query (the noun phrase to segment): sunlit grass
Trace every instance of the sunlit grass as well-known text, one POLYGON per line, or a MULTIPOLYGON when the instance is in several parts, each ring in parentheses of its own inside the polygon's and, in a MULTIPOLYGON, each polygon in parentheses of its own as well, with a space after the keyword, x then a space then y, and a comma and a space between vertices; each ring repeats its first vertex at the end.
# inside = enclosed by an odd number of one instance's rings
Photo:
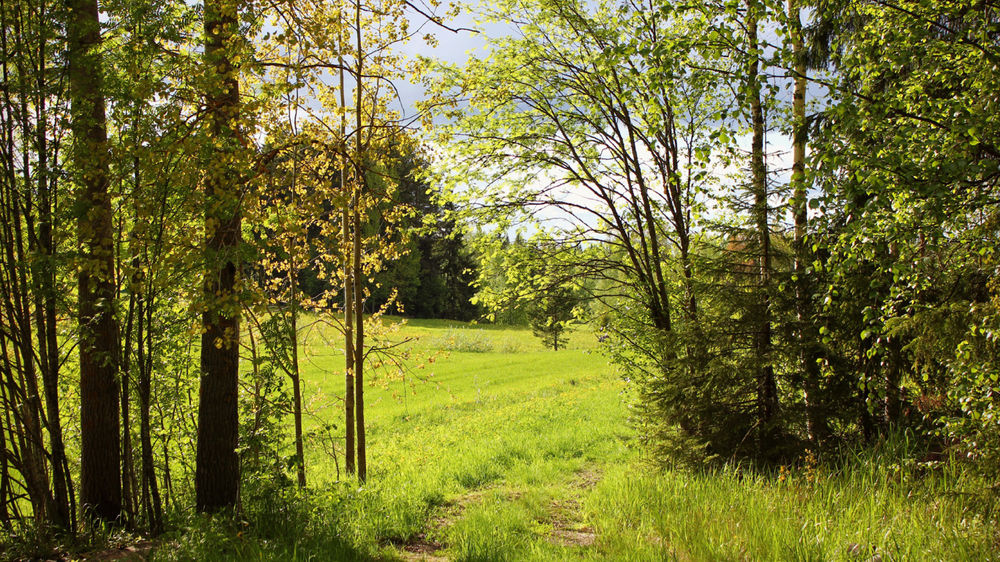
MULTIPOLYGON (((462 560, 988 560, 998 548, 996 525, 962 493, 984 483, 960 472, 898 464, 890 452, 854 458, 836 470, 807 460, 772 475, 733 469, 710 471, 655 471, 643 462, 627 420, 626 386, 597 351, 595 335, 582 326, 572 334, 569 350, 549 351, 526 329, 468 325, 445 321, 409 321, 396 336, 410 340, 407 376, 372 373, 366 390, 370 480, 363 486, 343 474, 343 463, 314 444, 306 452, 310 490, 245 490, 246 525, 183 515, 169 547, 156 551, 159 559, 377 560, 418 559, 422 556, 462 560), (463 338, 475 342, 476 349, 461 350, 463 338)), ((315 415, 307 419, 307 427, 332 422, 342 426, 343 356, 334 335, 313 332, 306 341, 305 396, 315 415)))

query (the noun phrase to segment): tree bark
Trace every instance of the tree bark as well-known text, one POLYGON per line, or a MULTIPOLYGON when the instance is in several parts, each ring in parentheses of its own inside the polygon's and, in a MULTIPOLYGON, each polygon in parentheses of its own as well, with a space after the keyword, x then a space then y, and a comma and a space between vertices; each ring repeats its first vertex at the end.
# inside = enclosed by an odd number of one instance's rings
MULTIPOLYGON (((364 360, 364 322, 363 313, 364 297, 362 281, 361 256, 360 249, 361 245, 360 210, 355 205, 353 219, 355 236, 354 249, 354 289, 356 318, 354 356, 355 407, 357 450, 357 473, 360 481, 365 482, 367 473, 366 466, 366 442, 364 412, 364 388, 363 384, 364 360)), ((364 183, 363 171, 358 164, 359 179, 356 188, 360 190, 364 183)))
POLYGON ((236 508, 238 500, 240 475, 238 452, 238 369, 240 332, 239 265, 239 249, 241 241, 241 220, 239 174, 232 161, 239 150, 238 128, 239 110, 239 93, 235 67, 231 58, 231 46, 238 32, 237 2, 224 0, 211 0, 205 3, 205 59, 210 75, 206 101, 213 152, 207 165, 205 184, 205 261, 203 331, 201 345, 201 376, 195 480, 197 510, 208 512, 236 508))
POLYGON ((100 29, 97 0, 71 0, 67 26, 70 54, 70 94, 72 102, 72 127, 74 135, 74 162, 77 169, 81 191, 78 201, 78 234, 82 257, 78 275, 79 289, 81 437, 81 508, 85 514, 110 522, 118 520, 122 510, 118 386, 119 336, 115 310, 115 298, 112 211, 108 188, 108 152, 100 43, 100 29))
POLYGON ((361 19, 361 3, 357 2, 355 14, 355 30, 357 41, 357 67, 355 92, 356 96, 356 128, 355 137, 356 143, 355 166, 356 181, 354 187, 353 225, 354 235, 353 253, 354 269, 354 290, 356 321, 354 354, 355 354, 354 368, 357 432, 357 461, 358 477, 361 482, 366 481, 366 450, 363 388, 364 348, 364 327, 363 308, 364 302, 363 273, 361 259, 362 234, 360 223, 360 213, 361 195, 366 183, 366 179, 363 161, 362 117, 363 91, 363 61, 361 19))
MULTIPOLYGON (((304 452, 304 444, 302 420, 302 403, 300 373, 298 357, 299 350, 298 345, 298 313, 299 305, 297 289, 297 261, 294 256, 298 249, 294 243, 291 249, 292 257, 289 272, 289 281, 291 289, 291 314, 289 335, 291 346, 291 374, 293 390, 293 410, 295 437, 297 480, 300 488, 306 488, 306 478, 304 452)), ((293 195, 295 187, 293 185, 293 195)))
MULTIPOLYGON (((123 520, 131 527, 135 525, 136 511, 135 500, 135 477, 131 421, 130 412, 130 399, 131 395, 130 382, 130 367, 127 355, 130 351, 127 344, 122 357, 120 376, 121 438, 121 461, 123 512, 123 520)), ((125 329, 131 332, 131 325, 125 329)))
POLYGON ((142 466, 141 477, 141 485, 148 527, 151 534, 156 535, 162 531, 162 507, 155 470, 151 435, 150 412, 151 399, 152 349, 147 355, 145 345, 151 346, 152 340, 148 332, 148 327, 152 317, 152 303, 147 303, 148 292, 139 299, 138 307, 137 346, 137 358, 139 377, 138 385, 140 426, 140 439, 142 466))

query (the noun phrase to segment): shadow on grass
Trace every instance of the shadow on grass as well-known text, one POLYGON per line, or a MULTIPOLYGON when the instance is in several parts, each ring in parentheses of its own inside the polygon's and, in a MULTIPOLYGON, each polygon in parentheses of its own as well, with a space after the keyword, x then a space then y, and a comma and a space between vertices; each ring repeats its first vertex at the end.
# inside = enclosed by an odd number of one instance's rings
POLYGON ((279 488, 269 486, 245 494, 243 513, 235 516, 231 513, 210 515, 186 513, 174 514, 171 531, 162 536, 150 560, 279 560, 283 561, 312 560, 377 561, 395 559, 381 554, 376 540, 366 540, 354 533, 350 521, 350 506, 339 489, 301 491, 291 487, 279 488))

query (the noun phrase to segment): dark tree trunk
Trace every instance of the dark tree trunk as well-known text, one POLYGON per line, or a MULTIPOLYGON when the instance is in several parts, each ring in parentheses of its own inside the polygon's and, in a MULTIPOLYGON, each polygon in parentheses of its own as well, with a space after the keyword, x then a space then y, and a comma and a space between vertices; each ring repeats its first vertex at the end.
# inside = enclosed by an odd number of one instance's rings
MULTIPOLYGON (((165 507, 169 509, 170 504, 173 493, 172 480, 170 470, 170 459, 168 443, 165 439, 162 444, 163 454, 163 487, 164 493, 163 502, 165 507)), ((176 506, 176 501, 174 503, 176 506)))
POLYGON ((240 474, 238 452, 238 377, 240 300, 238 295, 239 253, 241 235, 240 187, 237 178, 239 173, 230 162, 238 149, 238 132, 239 90, 230 51, 232 42, 238 32, 237 3, 223 0, 210 0, 204 5, 205 59, 211 75, 205 98, 212 139, 216 144, 207 167, 205 202, 205 227, 206 231, 203 330, 201 345, 201 377, 195 481, 197 510, 209 512, 235 508, 238 500, 240 474))
POLYGON ((291 264, 289 279, 291 287, 291 304, 292 308, 290 321, 291 365, 291 374, 293 390, 293 409, 296 455, 296 467, 298 484, 300 488, 306 487, 306 480, 302 415, 302 403, 300 373, 298 357, 298 296, 296 288, 297 280, 296 269, 298 265, 293 257, 291 264))
MULTIPOLYGON (((120 392, 121 421, 122 465, 121 469, 122 479, 123 505, 123 516, 129 526, 134 526, 136 514, 134 489, 135 481, 134 462, 132 447, 130 408, 130 365, 128 365, 127 355, 123 355, 122 362, 120 392)), ((131 325, 127 328, 131 332, 131 325)), ((125 353, 129 351, 126 346, 125 353)))
MULTIPOLYGON (((353 259, 354 263, 354 309, 356 313, 354 356, 354 388, 357 449, 357 472, 359 480, 364 482, 366 478, 366 448, 364 410, 364 327, 363 307, 364 303, 364 289, 362 283, 361 250, 361 243, 360 210, 355 206, 353 216, 354 234, 355 238, 353 259)), ((358 163, 358 181, 355 188, 360 190, 364 184, 364 171, 358 163)))
MULTIPOLYGON (((11 497, 10 478, 10 466, 8 458, 7 436, 8 428, 7 421, 9 416, 0 416, 0 530, 9 531, 13 528, 10 513, 8 506, 14 504, 11 497)), ((4 410, 7 410, 6 405, 6 388, 0 380, 0 405, 4 405, 4 410)))
POLYGON ((758 30, 759 6, 752 0, 747 2, 747 25, 749 58, 747 74, 748 90, 751 112, 752 137, 751 158, 752 190, 754 199, 753 214, 759 248, 758 264, 759 268, 758 294, 759 298, 754 339, 755 358, 757 367, 756 382, 757 399, 758 445, 759 451, 766 456, 773 444, 774 424, 778 406, 777 392, 772 361, 772 326, 770 296, 771 254, 768 209, 766 167, 764 160, 764 121, 759 78, 758 30))
POLYGON ((162 530, 162 505, 155 470, 151 437, 150 414, 151 391, 152 349, 148 355, 143 344, 152 346, 152 339, 148 334, 148 325, 152 318, 152 304, 145 302, 148 297, 148 293, 140 298, 138 305, 137 348, 137 358, 139 373, 138 390, 140 406, 140 437, 142 464, 141 476, 143 501, 146 507, 146 516, 150 533, 157 536, 162 530))
POLYGON ((112 213, 108 189, 108 153, 100 53, 100 29, 97 0, 71 0, 67 30, 70 43, 70 92, 72 103, 72 127, 74 135, 74 159, 80 179, 81 194, 78 200, 78 234, 82 256, 78 280, 79 286, 81 429, 81 507, 84 513, 108 521, 115 521, 120 517, 122 508, 120 465, 118 360, 120 356, 115 301, 112 213))
POLYGON ((900 386, 903 370, 903 355, 902 344, 897 337, 891 337, 887 339, 888 355, 887 364, 883 367, 885 374, 883 425, 887 431, 899 420, 901 413, 901 390, 900 386))
POLYGON ((0 426, 4 433, 4 447, 0 449, 0 499, 3 503, 3 515, 6 524, 9 528, 11 520, 15 521, 21 519, 18 500, 14 490, 14 479, 11 471, 18 467, 19 446, 21 441, 18 437, 18 416, 14 406, 17 389, 15 385, 6 337, 0 331, 0 356, 3 360, 0 364, 0 374, 3 378, 0 382, 0 410, 3 414, 3 422, 0 426))
POLYGON ((353 247, 354 275, 354 309, 356 316, 354 356, 354 368, 357 432, 357 463, 358 477, 361 482, 366 481, 366 450, 363 391, 364 346, 364 306, 363 273, 361 261, 362 232, 360 222, 360 195, 365 187, 366 179, 363 161, 362 109, 364 84, 361 18, 361 2, 356 5, 355 18, 355 30, 357 41, 356 106, 356 134, 355 172, 356 176, 353 215, 354 243, 353 247))

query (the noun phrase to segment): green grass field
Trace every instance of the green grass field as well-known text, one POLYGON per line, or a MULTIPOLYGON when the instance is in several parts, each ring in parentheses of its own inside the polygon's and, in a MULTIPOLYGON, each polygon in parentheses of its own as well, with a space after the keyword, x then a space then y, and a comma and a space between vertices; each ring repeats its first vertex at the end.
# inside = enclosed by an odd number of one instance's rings
MULTIPOLYGON (((370 480, 364 486, 343 477, 342 464, 316 444, 307 450, 308 492, 268 491, 266 498, 247 499, 247 522, 226 524, 191 515, 154 555, 156 559, 401 560, 985 560, 997 557, 998 533, 985 508, 968 502, 962 490, 984 484, 964 474, 892 464, 892 453, 856 459, 841 470, 822 469, 808 462, 771 476, 733 470, 656 472, 644 464, 629 428, 626 387, 597 349, 596 337, 584 327, 573 332, 567 350, 546 351, 527 329, 469 326, 447 321, 409 321, 398 336, 418 339, 408 344, 412 369, 405 378, 381 376, 366 389, 370 480)), ((341 426, 342 352, 321 328, 306 337, 305 397, 315 416, 308 419, 307 428, 331 421, 341 426)))

